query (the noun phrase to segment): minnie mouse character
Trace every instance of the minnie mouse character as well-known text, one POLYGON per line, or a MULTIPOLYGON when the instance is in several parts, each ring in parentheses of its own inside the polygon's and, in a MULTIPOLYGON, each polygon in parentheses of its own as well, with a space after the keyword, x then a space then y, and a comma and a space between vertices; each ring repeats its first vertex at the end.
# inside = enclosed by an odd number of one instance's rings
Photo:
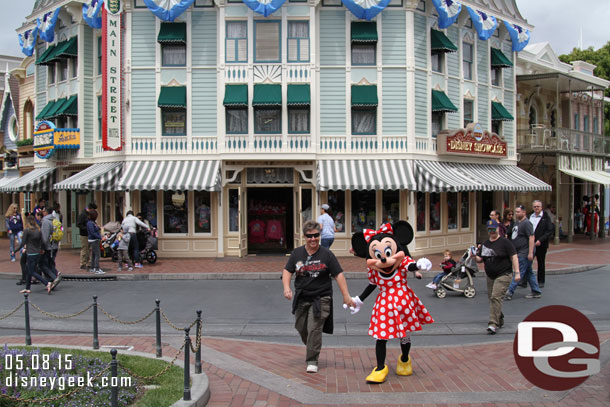
POLYGON ((352 298, 357 306, 350 309, 352 314, 358 312, 365 299, 378 287, 380 292, 376 299, 373 309, 368 333, 376 339, 376 352, 377 366, 365 380, 370 383, 384 383, 390 369, 385 364, 387 339, 400 338, 402 354, 399 358, 396 370, 397 375, 408 376, 413 374, 409 353, 411 345, 410 332, 420 330, 422 325, 435 322, 413 291, 407 284, 407 271, 414 272, 418 279, 422 277, 420 270, 431 270, 432 263, 426 258, 421 258, 416 262, 410 256, 407 246, 413 239, 413 228, 405 221, 398 221, 393 224, 386 223, 378 230, 366 229, 362 232, 355 233, 352 238, 352 250, 356 256, 366 258, 369 283, 360 296, 352 298))

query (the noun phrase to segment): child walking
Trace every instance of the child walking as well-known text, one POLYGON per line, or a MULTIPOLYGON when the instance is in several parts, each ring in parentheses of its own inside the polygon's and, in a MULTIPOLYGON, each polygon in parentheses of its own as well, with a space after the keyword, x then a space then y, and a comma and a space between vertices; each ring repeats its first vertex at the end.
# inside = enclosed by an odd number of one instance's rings
POLYGON ((119 240, 118 251, 118 272, 122 271, 123 263, 127 263, 128 271, 133 271, 133 265, 130 258, 128 253, 131 236, 129 233, 124 232, 121 230, 118 235, 117 239, 119 240))

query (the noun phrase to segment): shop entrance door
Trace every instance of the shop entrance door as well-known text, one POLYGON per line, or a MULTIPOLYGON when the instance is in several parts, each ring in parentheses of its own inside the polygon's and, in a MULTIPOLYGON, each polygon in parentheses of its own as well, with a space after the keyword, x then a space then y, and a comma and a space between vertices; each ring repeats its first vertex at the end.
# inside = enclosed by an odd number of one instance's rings
POLYGON ((248 239, 247 244, 249 254, 283 254, 290 253, 294 247, 294 242, 292 238, 294 233, 293 187, 284 188, 276 187, 260 187, 258 188, 247 188, 247 206, 246 211, 248 239))

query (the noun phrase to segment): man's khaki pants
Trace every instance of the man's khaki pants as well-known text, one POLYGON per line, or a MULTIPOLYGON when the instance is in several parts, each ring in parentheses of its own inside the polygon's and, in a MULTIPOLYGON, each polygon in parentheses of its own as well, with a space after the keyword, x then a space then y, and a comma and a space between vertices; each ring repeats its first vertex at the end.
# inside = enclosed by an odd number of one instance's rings
POLYGON ((322 331, 326 320, 330 314, 331 296, 321 297, 320 302, 321 313, 319 318, 314 318, 314 311, 313 302, 305 301, 300 301, 295 312, 295 328, 299 333, 303 342, 306 346, 306 363, 317 366, 322 344, 322 331))
POLYGON ((504 324, 504 316, 502 312, 502 307, 503 299, 512 280, 512 274, 507 274, 493 279, 487 277, 487 284, 488 296, 490 303, 489 325, 498 328, 502 327, 504 324))
POLYGON ((83 267, 88 267, 90 259, 90 255, 89 254, 90 250, 87 236, 80 236, 81 249, 80 256, 80 266, 83 267))

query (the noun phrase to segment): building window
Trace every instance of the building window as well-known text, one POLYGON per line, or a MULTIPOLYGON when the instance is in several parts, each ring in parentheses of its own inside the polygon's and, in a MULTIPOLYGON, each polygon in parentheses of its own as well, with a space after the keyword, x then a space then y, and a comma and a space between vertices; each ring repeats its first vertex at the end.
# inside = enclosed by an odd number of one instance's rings
POLYGON ((32 211, 31 202, 31 192, 26 192, 23 194, 24 198, 24 208, 25 212, 30 212, 32 211))
POLYGON ((226 130, 227 134, 248 134, 248 109, 244 107, 226 107, 226 130))
POLYGON ((366 43, 362 43, 352 42, 351 49, 351 58, 352 65, 376 65, 376 42, 366 43))
POLYGON ((597 134, 599 130, 598 125, 598 118, 596 117, 594 117, 593 122, 593 132, 597 134))
POLYGON ((498 136, 502 136, 502 121, 497 120, 493 120, 492 123, 492 133, 494 133, 498 135, 498 136))
POLYGON ((362 232, 365 229, 374 229, 376 226, 376 191, 351 191, 352 205, 352 233, 362 232))
POLYGON ((400 207, 399 203, 400 197, 400 191, 382 191, 382 223, 392 223, 398 220, 400 215, 400 207))
POLYGON ((202 7, 214 7, 214 3, 213 0, 195 0, 194 5, 195 8, 202 7))
POLYGON ((429 231, 439 231, 441 228, 441 204, 440 193, 436 193, 432 192, 434 193, 429 193, 429 231))
POLYGON ((331 7, 341 7, 342 5, 342 4, 341 0, 322 0, 322 6, 331 7))
POLYGON ((445 116, 444 112, 432 112, 432 137, 436 139, 437 136, 444 127, 444 116, 445 116))
POLYGON ((255 107, 254 112, 255 130, 254 128, 255 133, 270 134, 277 134, 281 133, 281 108, 275 108, 269 107, 261 108, 255 107))
POLYGON ((470 226, 469 221, 469 193, 467 192, 461 192, 460 195, 460 199, 461 217, 460 222, 461 220, 461 229, 469 229, 470 226))
POLYGON ((195 209, 195 233, 211 233, 211 195, 209 191, 194 191, 195 209))
POLYGON ((473 76, 472 68, 473 66, 473 44, 463 41, 462 46, 463 71, 463 78, 468 80, 472 80, 473 76))
POLYGON ((55 82, 56 71, 54 62, 53 64, 52 62, 51 64, 47 65, 48 77, 48 83, 50 84, 54 84, 55 82))
POLYGON ((584 115, 583 118, 583 131, 588 132, 589 132, 589 117, 588 115, 584 115))
POLYGON ((279 21, 255 21, 255 39, 254 62, 281 62, 280 55, 280 44, 281 30, 279 21))
POLYGON ((243 21, 231 21, 226 23, 226 62, 247 62, 248 55, 247 44, 247 22, 243 21))
POLYGON ((78 75, 78 59, 77 57, 73 57, 70 61, 71 61, 71 68, 72 78, 76 78, 78 75))
POLYGON ((55 124, 57 128, 61 128, 62 129, 67 128, 67 117, 65 116, 60 116, 55 118, 55 124))
POLYGON ((98 108, 97 110, 98 116, 97 120, 98 124, 98 140, 101 141, 102 139, 102 96, 98 96, 97 99, 97 104, 98 108))
POLYGON ((376 134, 376 121, 377 111, 376 107, 370 107, 366 108, 360 107, 352 107, 352 135, 372 135, 376 134))
POLYGON ((458 192, 448 192, 446 197, 447 199, 447 230, 458 230, 458 192))
POLYGON ((297 107, 299 108, 291 107, 288 108, 288 117, 289 133, 294 134, 306 133, 310 133, 310 111, 309 106, 305 107, 297 107))
POLYGON ((537 123, 537 112, 534 106, 530 106, 529 113, 528 123, 530 128, 534 125, 538 124, 537 123))
POLYGON ((576 113, 574 115, 574 128, 575 130, 579 130, 579 115, 580 114, 576 113))
POLYGON ((474 121, 474 101, 465 99, 463 102, 464 106, 464 128, 466 128, 468 124, 475 122, 474 121))
POLYGON ((67 80, 68 76, 68 61, 65 59, 60 59, 58 63, 59 77, 59 82, 62 82, 67 80))
POLYGON ((417 217, 416 228, 417 232, 426 232, 426 194, 422 192, 417 192, 417 217))
POLYGON ((335 220, 335 225, 337 233, 342 233, 346 232, 345 192, 346 191, 328 191, 328 204, 335 220))
POLYGON ((161 44, 162 54, 162 66, 186 66, 186 44, 161 44))
POLYGON ((178 191, 164 191, 163 196, 164 234, 184 234, 188 233, 188 192, 178 191))
POLYGON ((490 71, 491 77, 491 82, 493 86, 500 86, 502 74, 501 75, 502 69, 498 67, 492 67, 490 71))
POLYGON ((309 35, 309 21, 288 21, 288 35, 287 39, 288 45, 288 62, 309 62, 309 46, 310 42, 309 35))
POLYGON ((9 131, 9 137, 12 142, 16 142, 18 140, 19 132, 18 122, 16 116, 12 115, 9 120, 8 133, 9 131))
POLYGON ((157 203, 157 191, 141 191, 140 195, 141 205, 140 205, 142 216, 143 214, 144 219, 148 220, 152 227, 158 228, 157 203))
POLYGON ((100 75, 102 74, 102 37, 97 37, 97 74, 100 75))
POLYGON ((436 51, 433 50, 431 53, 431 59, 432 71, 440 73, 443 73, 444 61, 444 52, 436 51))
POLYGON ((163 136, 182 136, 186 135, 186 109, 176 109, 162 108, 163 136))
POLYGON ((229 232, 239 232, 239 189, 233 188, 228 190, 229 202, 229 232))

